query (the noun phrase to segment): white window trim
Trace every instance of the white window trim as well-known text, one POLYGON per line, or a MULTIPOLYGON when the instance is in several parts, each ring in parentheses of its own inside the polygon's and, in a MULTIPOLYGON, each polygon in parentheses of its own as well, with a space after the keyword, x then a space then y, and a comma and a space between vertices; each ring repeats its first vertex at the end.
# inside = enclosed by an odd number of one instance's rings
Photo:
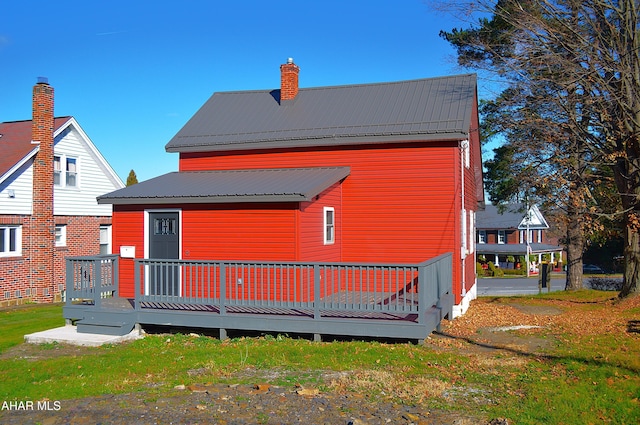
MULTIPOLYGON (((59 184, 55 184, 55 187, 61 188, 80 189, 80 160, 77 156, 62 154, 54 154, 54 158, 58 158, 59 158, 60 162, 60 170, 56 170, 59 172, 59 184), (71 186, 67 185, 67 159, 71 159, 75 160, 76 167, 75 176, 76 184, 71 186)), ((56 171, 54 167, 54 174, 56 171)), ((55 159, 54 160, 55 165, 55 159)))
POLYGON ((498 230, 497 241, 498 244, 506 244, 506 231, 504 230, 498 230), (501 237, 502 234, 502 239, 501 237))
POLYGON ((5 232, 4 242, 4 246, 2 251, 0 251, 0 257, 17 257, 22 256, 22 225, 2 225, 0 228, 0 232, 5 232), (16 229, 15 236, 15 251, 9 251, 10 244, 9 229, 16 229))
POLYGON ((100 237, 99 244, 99 248, 100 248, 104 245, 106 245, 107 249, 107 254, 111 254, 113 252, 112 249, 112 226, 110 225, 102 225, 99 227, 100 237), (103 244, 102 237, 102 230, 105 230, 106 238, 106 242, 104 243, 103 244))
POLYGON ((55 246, 58 247, 63 247, 67 246, 66 238, 66 234, 67 226, 65 225, 56 225, 55 228, 55 246), (58 233, 58 230, 60 230, 60 239, 59 241, 57 237, 58 233))
POLYGON ((335 207, 323 207, 323 236, 324 244, 327 245, 334 244, 336 237, 336 222, 335 207), (331 226, 331 234, 329 234, 329 229, 327 221, 327 215, 328 211, 332 213, 333 222, 331 226))
POLYGON ((478 243, 481 244, 486 244, 487 242, 487 234, 486 230, 479 230, 478 233, 478 243))

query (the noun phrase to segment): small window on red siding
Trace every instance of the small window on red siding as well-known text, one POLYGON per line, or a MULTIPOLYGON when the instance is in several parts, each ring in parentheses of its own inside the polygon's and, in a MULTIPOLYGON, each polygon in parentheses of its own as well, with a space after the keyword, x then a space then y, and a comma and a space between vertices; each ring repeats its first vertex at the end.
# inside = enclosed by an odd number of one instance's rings
POLYGON ((335 209, 332 207, 324 207, 323 211, 324 215, 324 244, 331 244, 335 243, 335 209))

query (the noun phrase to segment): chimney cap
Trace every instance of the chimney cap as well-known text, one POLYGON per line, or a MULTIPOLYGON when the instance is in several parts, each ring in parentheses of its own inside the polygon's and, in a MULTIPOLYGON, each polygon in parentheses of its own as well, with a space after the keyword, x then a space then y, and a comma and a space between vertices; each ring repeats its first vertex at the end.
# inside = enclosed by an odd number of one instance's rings
POLYGON ((290 57, 288 58, 286 63, 289 64, 293 64, 294 62, 294 61, 292 57, 290 57))
POLYGON ((46 77, 40 76, 38 77, 37 78, 37 83, 40 84, 48 84, 48 78, 46 77))

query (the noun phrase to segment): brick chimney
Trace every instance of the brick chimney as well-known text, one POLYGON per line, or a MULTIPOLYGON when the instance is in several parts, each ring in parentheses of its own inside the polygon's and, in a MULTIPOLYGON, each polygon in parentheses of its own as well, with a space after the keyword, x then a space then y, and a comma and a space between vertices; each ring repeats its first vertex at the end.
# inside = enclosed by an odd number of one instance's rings
POLYGON ((54 128, 54 90, 48 83, 47 78, 39 77, 37 83, 33 88, 32 113, 32 143, 39 146, 33 165, 33 204, 29 230, 31 263, 31 276, 32 286, 35 287, 34 302, 49 302, 53 300, 54 290, 53 276, 54 270, 55 229, 53 205, 53 160, 54 140, 53 136, 54 128))
POLYGON ((282 64, 280 67, 281 73, 281 83, 280 100, 283 101, 296 99, 295 98, 298 92, 298 81, 299 67, 294 63, 292 58, 289 58, 286 64, 282 64))

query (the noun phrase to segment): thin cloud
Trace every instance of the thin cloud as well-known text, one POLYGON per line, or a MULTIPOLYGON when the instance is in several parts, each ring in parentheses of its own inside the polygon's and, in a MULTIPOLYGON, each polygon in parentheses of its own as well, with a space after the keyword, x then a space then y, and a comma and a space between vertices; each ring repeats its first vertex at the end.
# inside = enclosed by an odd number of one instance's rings
POLYGON ((129 32, 128 30, 123 30, 119 31, 112 31, 96 33, 97 36, 106 36, 119 34, 129 32))

